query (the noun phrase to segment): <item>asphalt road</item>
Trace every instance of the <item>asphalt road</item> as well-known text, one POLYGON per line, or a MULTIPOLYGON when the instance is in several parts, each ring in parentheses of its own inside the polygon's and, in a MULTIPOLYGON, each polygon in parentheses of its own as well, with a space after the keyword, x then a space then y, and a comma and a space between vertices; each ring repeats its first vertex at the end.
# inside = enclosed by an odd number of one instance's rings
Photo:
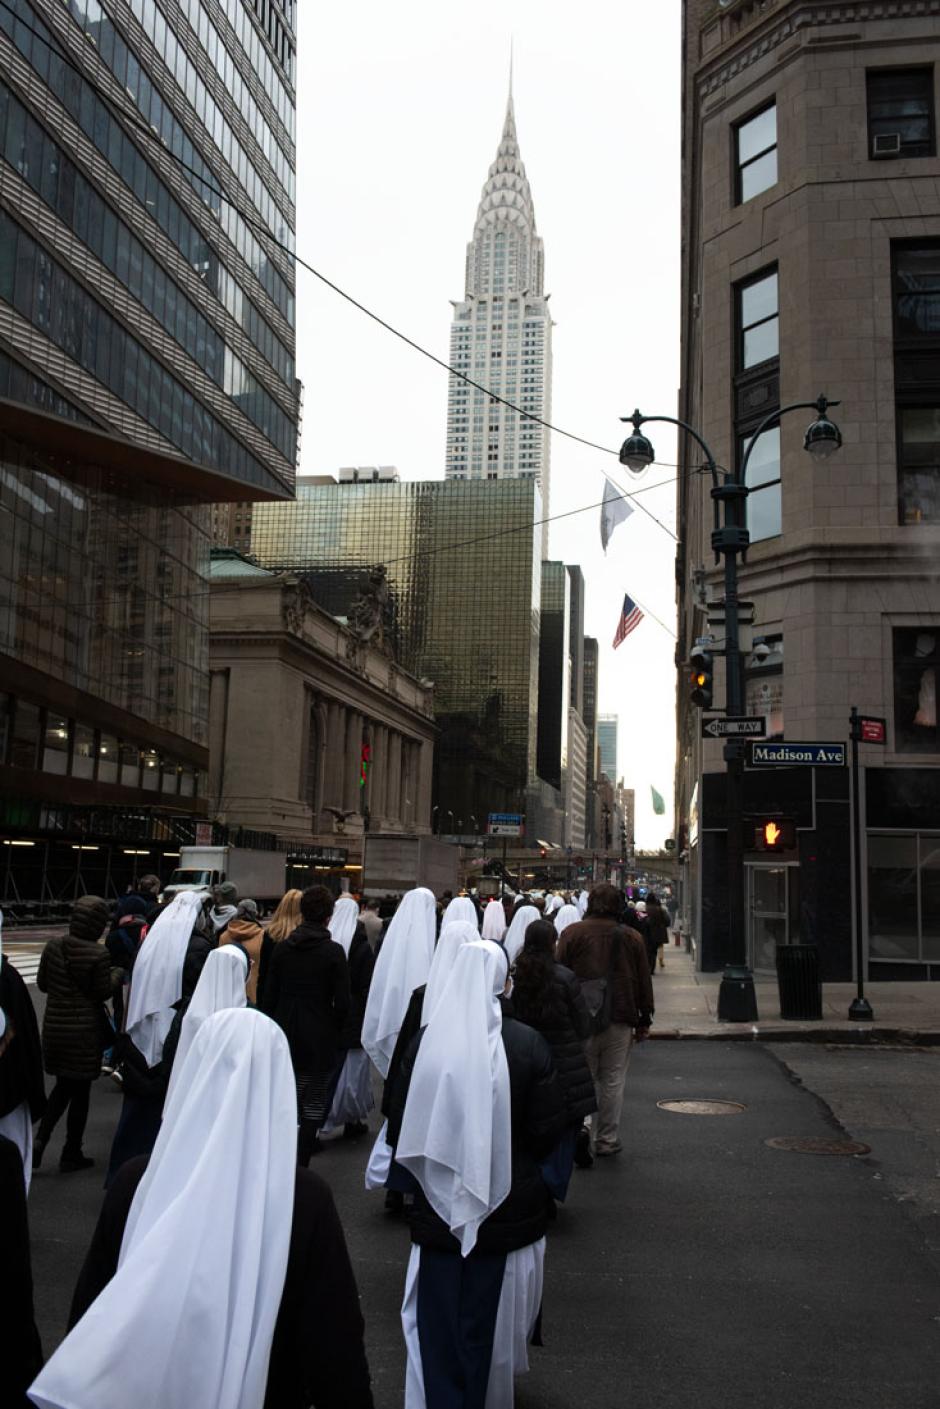
MULTIPOLYGON (((532 1351, 533 1372, 519 1384, 518 1409, 623 1409, 625 1403, 651 1409, 860 1409, 936 1409, 940 1401, 940 1256, 928 1215, 917 1201, 897 1198, 904 1154, 892 1135, 870 1157, 824 1157, 773 1151, 764 1140, 780 1135, 839 1137, 844 1134, 827 1106, 762 1045, 662 1041, 642 1047, 633 1058, 623 1125, 624 1153, 574 1177, 571 1194, 549 1236, 544 1310, 545 1348, 532 1351), (657 1100, 710 1098, 742 1102, 744 1113, 716 1118, 672 1114, 657 1108, 657 1100)), ((378 1409, 393 1409, 402 1403, 403 1359, 398 1314, 408 1249, 406 1228, 384 1218, 381 1199, 361 1186, 368 1145, 337 1142, 314 1165, 332 1186, 343 1218, 361 1292, 378 1409)), ((30 1199, 39 1321, 48 1352, 62 1333, 70 1294, 101 1198, 100 1172, 65 1177, 57 1173, 58 1131, 48 1166, 36 1177, 30 1199)), ((912 1078, 891 1053, 865 1053, 872 1070, 849 1066, 839 1079, 847 1091, 879 1083, 899 1101, 912 1078)), ((97 1083, 86 1149, 103 1165, 121 1101, 110 1082, 97 1083)), ((824 1052, 788 1046, 785 1055, 805 1080, 836 1083, 838 1064, 826 1066, 824 1052)), ((910 1120, 938 1126, 937 1109, 919 1075, 924 1114, 910 1120)))

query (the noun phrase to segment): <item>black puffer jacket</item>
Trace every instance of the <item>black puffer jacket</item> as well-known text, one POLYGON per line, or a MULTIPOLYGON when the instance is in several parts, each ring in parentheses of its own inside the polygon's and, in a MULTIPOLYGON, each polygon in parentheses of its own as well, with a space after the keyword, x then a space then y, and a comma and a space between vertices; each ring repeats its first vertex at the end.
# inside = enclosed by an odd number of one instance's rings
POLYGON ((561 964, 554 963, 554 984, 557 1012, 549 1016, 541 1015, 528 1006, 523 985, 516 982, 512 1000, 516 1017, 539 1031, 549 1044, 562 1087, 569 1123, 580 1125, 584 1118, 597 1110, 595 1087, 585 1055, 584 1043, 591 1030, 590 1016, 578 980, 572 971, 561 964))
POLYGON ((268 968, 261 1007, 283 1030, 288 1040, 295 1072, 308 1074, 329 1072, 334 1070, 350 1005, 348 965, 342 946, 334 941, 328 929, 322 925, 304 922, 285 939, 276 944, 268 968))
MULTIPOLYGON (((568 1125, 561 1087, 547 1042, 536 1030, 504 1014, 502 1032, 510 1079, 512 1150, 512 1184, 506 1200, 481 1224, 475 1250, 482 1254, 506 1254, 536 1242, 546 1233, 552 1202, 538 1165, 558 1142, 568 1125)), ((416 1194, 411 1223, 412 1239, 416 1244, 459 1255, 459 1244, 419 1190, 416 1194)), ((392 1095, 387 1138, 393 1149, 397 1146, 408 1090, 423 1031, 411 1042, 392 1095)))
MULTIPOLYGON (((48 994, 42 1028, 43 1065, 49 1074, 79 1080, 93 1080, 100 1074, 102 1043, 102 1007, 112 994, 112 966, 107 948, 97 942, 108 921, 109 913, 106 903, 97 897, 86 896, 76 903, 71 916, 68 936, 48 941, 41 956, 36 982, 40 991, 48 994)), ((114 982, 119 981, 119 971, 114 970, 114 982)))

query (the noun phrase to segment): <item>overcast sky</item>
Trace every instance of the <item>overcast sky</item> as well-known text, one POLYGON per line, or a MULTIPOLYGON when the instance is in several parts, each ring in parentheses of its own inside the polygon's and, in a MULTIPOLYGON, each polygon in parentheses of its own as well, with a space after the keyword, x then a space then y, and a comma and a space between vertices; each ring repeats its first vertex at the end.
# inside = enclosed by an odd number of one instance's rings
MULTIPOLYGON (((678 378, 680 5, 633 7, 618 0, 572 6, 559 0, 481 0, 469 7, 424 0, 328 6, 306 0, 299 8, 298 252, 319 270, 436 355, 447 358, 452 301, 464 295, 464 260, 483 183, 498 146, 507 97, 510 39, 515 47, 514 101, 521 153, 531 185, 554 318, 553 421, 559 426, 616 450, 625 432, 618 419, 638 404, 647 414, 675 414, 678 378)), ((600 707, 620 717, 619 770, 637 793, 636 844, 657 847, 671 834, 674 745, 674 538, 637 509, 601 556, 597 509, 552 523, 550 555, 581 566, 587 581, 585 630, 600 640, 600 707), (670 630, 647 617, 615 654, 610 647, 626 591, 670 630), (653 817, 650 785, 666 798, 666 817, 653 817)), ((448 376, 300 270, 298 276, 298 373, 305 386, 301 474, 334 473, 340 465, 396 464, 403 478, 443 478, 448 376)), ((635 483, 614 457, 554 436, 551 471, 553 516, 601 501, 604 471, 632 490, 669 530, 675 529, 675 469, 665 464, 635 483)), ((659 461, 676 460, 671 427, 650 428, 659 461)))

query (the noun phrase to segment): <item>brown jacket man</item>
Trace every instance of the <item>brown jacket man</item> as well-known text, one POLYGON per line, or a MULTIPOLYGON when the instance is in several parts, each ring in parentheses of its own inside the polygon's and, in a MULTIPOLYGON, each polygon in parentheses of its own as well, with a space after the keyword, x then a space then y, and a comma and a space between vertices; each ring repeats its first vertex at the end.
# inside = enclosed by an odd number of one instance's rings
POLYGON ((654 1006, 651 977, 644 942, 637 932, 618 923, 622 904, 620 894, 612 885, 597 885, 590 894, 586 919, 567 927, 560 938, 556 958, 573 971, 581 982, 612 976, 611 1021, 607 1029, 588 1038, 586 1054, 595 1084, 599 1112, 592 1118, 592 1141, 595 1155, 613 1155, 622 1148, 619 1131, 625 1081, 633 1037, 644 1038, 651 1022, 654 1006))

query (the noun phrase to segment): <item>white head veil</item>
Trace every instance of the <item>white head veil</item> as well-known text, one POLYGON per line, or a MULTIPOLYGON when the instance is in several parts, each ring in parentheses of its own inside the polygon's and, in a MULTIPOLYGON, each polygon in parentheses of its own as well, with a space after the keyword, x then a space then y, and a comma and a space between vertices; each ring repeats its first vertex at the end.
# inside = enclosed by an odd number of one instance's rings
POLYGON ((536 920, 542 918, 537 908, 531 905, 519 905, 515 911, 505 936, 504 943, 510 964, 512 964, 523 946, 526 930, 529 924, 536 920))
POLYGON ((350 947, 359 919, 359 905, 353 897, 346 895, 338 898, 328 924, 328 928, 334 941, 341 944, 348 959, 350 947))
POLYGON ((397 1038, 414 989, 426 983, 434 951, 436 901, 431 891, 422 887, 405 894, 389 926, 376 961, 362 1027, 362 1045, 382 1076, 386 1076, 397 1038))
POLYGON ((28 1393, 40 1409, 158 1409, 188 1405, 206 1409, 257 1409, 264 1401, 271 1345, 285 1280, 292 1225, 296 1152, 296 1095, 287 1038, 271 1020, 254 1010, 224 1010, 207 1019, 192 1044, 181 1080, 168 1103, 152 1157, 135 1194, 125 1228, 118 1271, 45 1366, 28 1393))
POLYGON ((501 901, 497 899, 491 899, 487 905, 483 915, 482 938, 501 943, 506 933, 507 928, 504 907, 501 901))
POLYGON ((554 923, 557 935, 560 937, 566 928, 570 925, 579 922, 581 918, 578 908, 573 903, 559 907, 554 916, 554 923))
POLYGON ((577 897, 576 904, 580 918, 583 918, 587 910, 589 896, 589 892, 584 888, 577 897))
POLYGON ((561 897, 556 894, 551 894, 546 899, 544 914, 544 918, 549 918, 561 908, 563 903, 561 897))
POLYGON ((474 925, 477 929, 479 936, 479 922, 477 910, 472 900, 467 896, 459 896, 454 898, 449 902, 442 915, 441 930, 446 925, 459 921, 465 921, 474 925))
POLYGON ((421 1040, 413 1071, 395 1158, 415 1176, 432 1207, 459 1240, 463 1257, 469 1255, 476 1243, 479 1226, 507 1197, 511 1184, 511 1122, 509 1072, 501 1035, 502 1022, 499 1000, 507 974, 506 954, 500 946, 488 941, 477 941, 460 947, 449 980, 421 1040))
POLYGON ((236 944, 229 943, 209 954, 181 1024, 180 1035, 168 1086, 167 1103, 183 1068, 187 1055, 196 1035, 207 1018, 223 1009, 242 1008, 246 1006, 246 984, 249 968, 247 953, 236 944))
POLYGON ((126 1032, 150 1067, 156 1066, 162 1055, 163 1044, 174 1017, 173 1006, 181 996, 183 966, 187 949, 204 898, 199 892, 184 892, 177 895, 151 925, 134 962, 126 1020, 126 1032))
POLYGON ((457 954, 463 945, 476 941, 480 938, 474 923, 458 920, 442 925, 440 934, 429 972, 422 1010, 421 1025, 426 1026, 448 982, 457 954))

